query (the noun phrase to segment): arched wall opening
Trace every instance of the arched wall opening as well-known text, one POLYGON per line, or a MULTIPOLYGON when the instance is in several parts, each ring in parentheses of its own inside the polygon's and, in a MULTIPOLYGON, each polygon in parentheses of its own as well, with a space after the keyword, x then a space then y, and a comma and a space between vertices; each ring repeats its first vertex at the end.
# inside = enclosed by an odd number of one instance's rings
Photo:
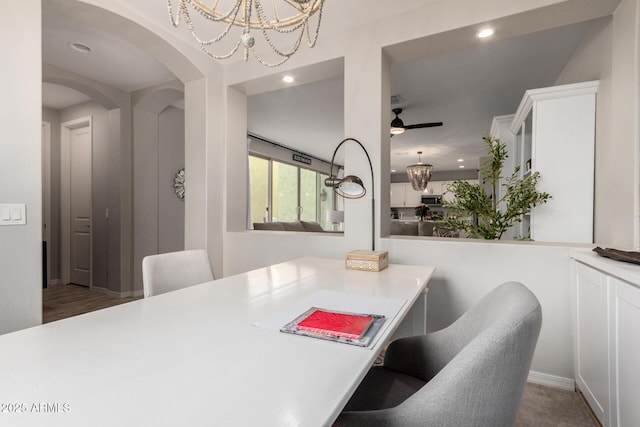
POLYGON ((123 136, 129 133, 120 125, 129 121, 130 101, 127 93, 48 64, 43 64, 43 82, 70 88, 86 96, 88 101, 58 109, 43 108, 43 120, 52 124, 50 168, 51 195, 49 204, 52 217, 49 226, 51 235, 48 244, 49 254, 48 261, 51 283, 68 283, 71 258, 68 232, 70 223, 68 201, 64 196, 69 190, 68 185, 69 153, 65 136, 69 134, 65 124, 88 117, 91 124, 91 251, 91 280, 89 285, 93 288, 121 295, 119 252, 121 241, 121 231, 120 168, 119 154, 123 136))
MULTIPOLYGON (((165 93, 172 93, 171 86, 175 86, 184 102, 184 109, 163 108, 155 113, 159 118, 172 116, 181 123, 182 144, 184 144, 184 166, 190 171, 189 178, 191 185, 188 191, 191 196, 182 201, 185 219, 181 221, 184 225, 181 231, 183 247, 208 249, 215 267, 216 254, 221 254, 221 247, 207 248, 207 235, 201 232, 207 228, 206 204, 206 179, 207 145, 210 140, 220 144, 222 132, 217 129, 207 134, 207 125, 204 120, 208 106, 216 85, 207 83, 209 78, 216 80, 221 74, 217 64, 205 62, 197 50, 179 49, 177 40, 160 36, 158 29, 152 26, 129 10, 124 9, 117 1, 104 1, 97 5, 78 0, 55 0, 45 6, 62 9, 68 16, 112 34, 114 27, 118 29, 118 37, 144 50, 171 71, 180 80, 166 87, 165 93)), ((135 94, 124 92, 114 95, 85 81, 79 76, 64 77, 60 70, 46 65, 42 80, 72 87, 85 93, 120 114, 111 113, 109 117, 116 129, 112 139, 116 144, 111 157, 117 165, 111 172, 110 196, 114 207, 109 209, 110 222, 108 268, 109 274, 108 289, 122 296, 133 295, 141 292, 141 283, 133 278, 138 260, 134 255, 135 237, 135 172, 138 167, 134 154, 136 144, 135 133, 135 119, 139 111, 148 111, 138 107, 135 113, 133 106, 138 100, 135 94)), ((157 105, 164 103, 151 97, 139 105, 152 101, 157 105)), ((169 98, 177 96, 175 90, 169 98)), ((212 239, 216 242, 222 239, 212 239)))

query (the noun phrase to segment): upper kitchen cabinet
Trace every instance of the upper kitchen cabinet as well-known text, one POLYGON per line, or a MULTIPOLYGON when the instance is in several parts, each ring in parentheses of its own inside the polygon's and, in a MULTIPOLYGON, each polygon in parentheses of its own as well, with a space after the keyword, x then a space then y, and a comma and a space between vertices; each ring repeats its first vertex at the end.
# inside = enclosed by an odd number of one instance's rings
POLYGON ((552 197, 547 203, 537 207, 523 219, 521 236, 529 235, 533 240, 555 242, 593 243, 595 116, 596 96, 598 81, 592 81, 526 91, 509 129, 515 136, 516 153, 511 153, 518 162, 522 176, 539 171, 538 191, 549 193, 552 197))
POLYGON ((414 207, 420 204, 422 193, 413 189, 412 185, 409 183, 390 183, 390 207, 414 207))

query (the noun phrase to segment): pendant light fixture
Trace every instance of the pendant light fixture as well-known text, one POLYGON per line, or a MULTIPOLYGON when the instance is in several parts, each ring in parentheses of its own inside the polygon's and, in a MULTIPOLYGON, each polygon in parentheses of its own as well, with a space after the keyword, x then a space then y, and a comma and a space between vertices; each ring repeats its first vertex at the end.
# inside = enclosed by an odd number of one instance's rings
POLYGON ((429 164, 423 164, 421 161, 421 157, 422 151, 418 151, 417 153, 419 157, 418 163, 407 167, 406 170, 409 181, 412 185, 413 189, 417 191, 423 191, 426 189, 431 176, 433 166, 429 164))

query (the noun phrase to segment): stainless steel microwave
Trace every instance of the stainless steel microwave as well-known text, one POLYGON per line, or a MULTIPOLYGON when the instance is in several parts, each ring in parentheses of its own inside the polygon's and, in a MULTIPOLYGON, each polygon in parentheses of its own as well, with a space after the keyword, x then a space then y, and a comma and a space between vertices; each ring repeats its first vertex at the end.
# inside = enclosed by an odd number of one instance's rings
POLYGON ((421 199, 422 203, 427 205, 428 206, 441 206, 442 204, 442 196, 440 195, 422 195, 421 199))

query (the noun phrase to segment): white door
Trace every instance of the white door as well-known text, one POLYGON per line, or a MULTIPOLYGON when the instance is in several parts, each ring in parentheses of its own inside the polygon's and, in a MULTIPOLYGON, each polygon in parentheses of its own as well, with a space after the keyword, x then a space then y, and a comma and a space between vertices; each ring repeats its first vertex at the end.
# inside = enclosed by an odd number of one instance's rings
POLYGON ((89 286, 91 275, 91 214, 92 208, 91 197, 91 134, 89 126, 73 129, 70 133, 70 204, 71 222, 70 251, 71 260, 70 283, 89 286))

